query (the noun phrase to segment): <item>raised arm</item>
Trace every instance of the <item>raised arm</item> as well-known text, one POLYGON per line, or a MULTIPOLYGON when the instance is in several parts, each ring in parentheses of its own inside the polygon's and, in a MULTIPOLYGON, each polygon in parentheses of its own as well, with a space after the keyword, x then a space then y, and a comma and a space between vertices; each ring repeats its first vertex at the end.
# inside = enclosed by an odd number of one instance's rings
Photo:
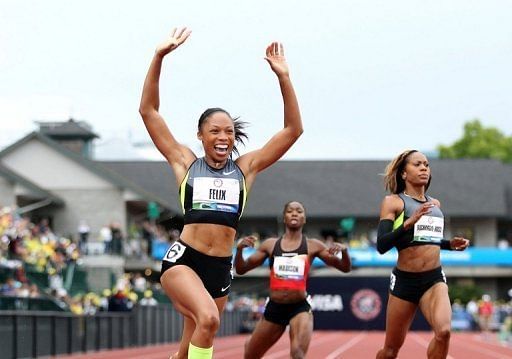
POLYGON ((159 82, 163 58, 168 54, 180 46, 190 36, 190 31, 185 28, 178 30, 174 27, 168 39, 157 47, 145 79, 139 111, 149 134, 157 148, 167 160, 173 168, 177 177, 183 177, 188 165, 196 158, 191 150, 176 141, 159 112, 160 101, 159 92, 159 82))
POLYGON ((283 45, 274 41, 266 49, 266 59, 278 79, 284 104, 284 127, 269 140, 261 149, 250 152, 240 157, 237 161, 238 164, 244 172, 250 185, 254 176, 281 158, 296 141, 303 132, 302 122, 298 103, 292 83, 290 79, 288 66, 285 58, 283 45))
POLYGON ((253 248, 256 238, 253 236, 248 236, 239 240, 237 244, 235 259, 234 261, 236 273, 241 275, 261 265, 268 256, 268 244, 273 240, 269 239, 262 243, 262 244, 247 260, 243 258, 243 249, 249 247, 253 248))
POLYGON ((351 259, 349 254, 346 245, 338 243, 333 243, 329 248, 322 242, 316 239, 311 239, 311 241, 314 241, 314 245, 320 249, 317 256, 329 266, 331 266, 341 271, 346 273, 351 271, 351 259), (341 253, 341 256, 338 255, 341 253))

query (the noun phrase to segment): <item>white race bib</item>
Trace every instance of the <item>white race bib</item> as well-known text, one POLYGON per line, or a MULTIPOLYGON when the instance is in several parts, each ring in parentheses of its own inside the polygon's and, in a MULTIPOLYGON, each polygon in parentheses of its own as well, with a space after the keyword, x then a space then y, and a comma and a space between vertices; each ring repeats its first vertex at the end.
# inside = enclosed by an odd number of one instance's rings
POLYGON ((237 213, 239 205, 240 187, 238 179, 228 178, 196 177, 193 182, 192 209, 201 210, 210 210, 226 212, 237 213))
POLYGON ((439 217, 428 216, 424 215, 415 223, 414 228, 414 236, 413 241, 418 242, 422 242, 439 243, 443 239, 444 225, 444 219, 439 217))
POLYGON ((289 257, 278 256, 274 257, 273 268, 275 276, 282 279, 292 279, 299 280, 304 277, 306 255, 297 255, 289 257))

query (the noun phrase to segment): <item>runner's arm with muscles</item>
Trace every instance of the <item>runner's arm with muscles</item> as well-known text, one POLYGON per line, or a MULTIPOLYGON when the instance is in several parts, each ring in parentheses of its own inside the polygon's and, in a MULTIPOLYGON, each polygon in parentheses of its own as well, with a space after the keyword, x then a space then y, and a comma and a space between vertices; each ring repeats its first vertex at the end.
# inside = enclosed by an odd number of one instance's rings
POLYGON ((311 239, 311 244, 313 244, 319 251, 317 255, 324 263, 337 269, 345 273, 350 272, 351 270, 351 259, 346 245, 339 243, 333 243, 329 248, 322 242, 316 239, 311 239), (341 257, 337 256, 341 252, 341 257))
POLYGON ((249 247, 253 248, 257 237, 252 236, 248 236, 240 239, 237 243, 235 258, 234 263, 235 269, 237 274, 241 275, 246 273, 251 270, 261 265, 269 255, 270 251, 270 246, 271 242, 275 243, 275 239, 268 239, 264 241, 256 251, 248 258, 244 260, 243 253, 243 249, 249 247))
POLYGON ((429 202, 425 203, 416 210, 413 215, 402 223, 398 227, 394 228, 394 222, 398 213, 403 212, 403 202, 396 194, 385 196, 382 202, 381 207, 377 238, 377 249, 380 254, 384 254, 396 245, 402 239, 405 232, 413 227, 416 222, 424 215, 429 214, 433 204, 429 202))

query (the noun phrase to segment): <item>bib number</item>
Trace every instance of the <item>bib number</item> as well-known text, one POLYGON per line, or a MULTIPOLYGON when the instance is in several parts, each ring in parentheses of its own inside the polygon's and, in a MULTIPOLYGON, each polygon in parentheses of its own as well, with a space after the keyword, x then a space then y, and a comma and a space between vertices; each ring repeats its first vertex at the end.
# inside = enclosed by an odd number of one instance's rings
POLYGON ((389 287, 391 291, 393 291, 396 283, 396 276, 392 273, 391 272, 390 281, 390 285, 389 287))
POLYGON ((163 258, 163 260, 173 263, 176 263, 177 260, 182 257, 186 249, 186 247, 180 243, 178 242, 173 243, 166 253, 163 258))

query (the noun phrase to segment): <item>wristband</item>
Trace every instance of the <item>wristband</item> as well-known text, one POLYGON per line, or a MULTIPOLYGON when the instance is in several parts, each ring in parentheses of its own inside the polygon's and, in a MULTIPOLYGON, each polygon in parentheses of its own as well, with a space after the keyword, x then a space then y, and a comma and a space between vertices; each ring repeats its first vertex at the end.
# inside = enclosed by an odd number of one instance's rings
POLYGON ((440 243, 440 248, 443 250, 452 250, 450 242, 450 240, 442 239, 440 243))

